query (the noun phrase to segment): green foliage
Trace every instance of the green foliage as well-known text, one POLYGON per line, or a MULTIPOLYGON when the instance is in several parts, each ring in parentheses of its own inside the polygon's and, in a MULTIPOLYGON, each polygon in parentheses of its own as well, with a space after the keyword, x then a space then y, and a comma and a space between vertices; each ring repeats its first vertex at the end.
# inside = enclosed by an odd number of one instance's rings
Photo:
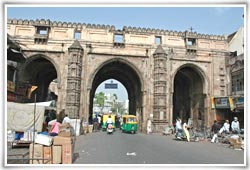
POLYGON ((98 92, 100 93, 94 95, 96 96, 93 98, 95 98, 94 103, 99 105, 101 108, 102 111, 105 103, 105 101, 107 98, 103 92, 98 92))

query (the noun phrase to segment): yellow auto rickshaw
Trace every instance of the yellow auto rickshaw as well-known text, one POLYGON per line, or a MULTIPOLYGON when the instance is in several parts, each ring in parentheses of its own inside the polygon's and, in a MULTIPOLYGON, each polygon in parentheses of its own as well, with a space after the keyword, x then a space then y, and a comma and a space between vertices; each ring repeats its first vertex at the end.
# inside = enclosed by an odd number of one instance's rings
POLYGON ((112 125, 114 130, 115 128, 115 115, 111 114, 104 114, 102 118, 102 130, 105 131, 107 127, 107 120, 110 115, 111 117, 113 122, 112 125))
POLYGON ((132 115, 123 115, 122 118, 122 123, 121 128, 122 132, 129 132, 133 134, 136 133, 136 132, 138 128, 138 124, 136 116, 132 115))

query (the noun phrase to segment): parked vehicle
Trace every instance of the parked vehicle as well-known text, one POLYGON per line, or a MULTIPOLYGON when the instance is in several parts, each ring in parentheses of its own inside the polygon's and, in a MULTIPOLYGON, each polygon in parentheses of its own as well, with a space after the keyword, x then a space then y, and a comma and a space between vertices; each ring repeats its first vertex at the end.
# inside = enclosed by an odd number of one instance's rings
MULTIPOLYGON (((187 140, 187 138, 183 130, 182 129, 178 129, 178 130, 175 135, 175 138, 178 140, 187 140)), ((189 131, 190 133, 190 140, 197 142, 199 141, 199 134, 196 133, 193 129, 192 127, 189 131)))
POLYGON ((175 130, 174 126, 168 126, 162 131, 162 135, 169 135, 173 134, 175 130))
POLYGON ((122 118, 122 124, 121 128, 122 132, 128 132, 133 134, 136 133, 138 126, 138 124, 136 116, 132 115, 123 115, 122 118))

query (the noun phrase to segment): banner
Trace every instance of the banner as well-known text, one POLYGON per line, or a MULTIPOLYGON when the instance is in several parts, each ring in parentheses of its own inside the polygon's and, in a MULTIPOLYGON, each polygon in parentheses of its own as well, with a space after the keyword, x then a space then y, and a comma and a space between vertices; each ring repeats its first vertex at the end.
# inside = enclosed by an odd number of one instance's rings
MULTIPOLYGON (((30 129, 33 128, 34 120, 34 105, 21 104, 21 103, 8 102, 7 105, 7 130, 12 130, 20 132, 25 132, 25 131, 30 129)), ((37 131, 40 132, 42 131, 43 119, 44 121, 45 106, 36 106, 35 119, 35 126, 37 131)))
POLYGON ((229 97, 229 103, 230 109, 232 112, 235 108, 234 103, 232 97, 229 97))
POLYGON ((214 97, 211 97, 211 108, 214 109, 215 109, 214 97))

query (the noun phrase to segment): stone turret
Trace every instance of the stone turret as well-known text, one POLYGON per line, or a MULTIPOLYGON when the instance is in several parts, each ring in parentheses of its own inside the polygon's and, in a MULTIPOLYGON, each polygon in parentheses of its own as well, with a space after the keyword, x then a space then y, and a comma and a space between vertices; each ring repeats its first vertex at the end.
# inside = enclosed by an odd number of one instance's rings
POLYGON ((166 106, 166 101, 167 91, 166 87, 167 83, 167 70, 166 66, 167 62, 167 55, 163 49, 162 46, 159 45, 153 55, 154 59, 154 98, 153 117, 154 132, 159 132, 167 123, 167 119, 166 113, 167 115, 166 106))
POLYGON ((80 41, 75 40, 73 44, 68 48, 68 69, 67 82, 67 86, 66 95, 67 93, 66 102, 66 114, 68 114, 70 118, 78 118, 79 114, 80 103, 81 85, 81 81, 82 63, 83 49, 79 42, 80 41))

